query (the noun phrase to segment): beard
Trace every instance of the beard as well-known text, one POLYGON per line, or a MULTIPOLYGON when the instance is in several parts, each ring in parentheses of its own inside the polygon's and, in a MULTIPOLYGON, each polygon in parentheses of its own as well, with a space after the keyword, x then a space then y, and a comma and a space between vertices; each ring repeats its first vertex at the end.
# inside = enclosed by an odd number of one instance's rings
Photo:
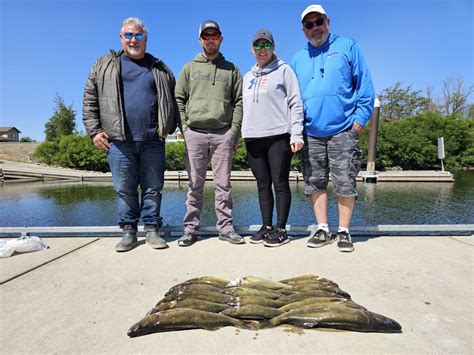
POLYGON ((127 46, 125 51, 127 55, 128 56, 132 58, 139 58, 139 59, 144 56, 145 50, 146 49, 142 46, 138 47, 127 46))
POLYGON ((316 32, 309 39, 311 44, 315 47, 321 47, 327 40, 329 36, 329 33, 327 32, 316 32))
POLYGON ((209 43, 203 46, 203 50, 206 56, 213 56, 218 53, 219 49, 219 46, 213 43, 209 43))

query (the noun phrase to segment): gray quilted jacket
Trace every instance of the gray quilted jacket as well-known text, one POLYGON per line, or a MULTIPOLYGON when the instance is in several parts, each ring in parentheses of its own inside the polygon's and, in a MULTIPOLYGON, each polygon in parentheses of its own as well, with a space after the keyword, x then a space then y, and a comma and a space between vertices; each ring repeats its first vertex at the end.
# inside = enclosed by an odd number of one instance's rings
MULTIPOLYGON (((120 58, 123 51, 111 51, 111 54, 99 58, 94 65, 87 80, 84 92, 83 105, 83 122, 88 134, 92 137, 105 130, 111 140, 125 140, 125 131, 123 111, 123 99, 121 87, 120 58)), ((170 69, 160 60, 147 53, 153 60, 152 69, 157 89, 158 106, 157 115, 157 137, 163 137, 175 131, 179 119, 179 115, 174 94, 175 79, 170 69)))

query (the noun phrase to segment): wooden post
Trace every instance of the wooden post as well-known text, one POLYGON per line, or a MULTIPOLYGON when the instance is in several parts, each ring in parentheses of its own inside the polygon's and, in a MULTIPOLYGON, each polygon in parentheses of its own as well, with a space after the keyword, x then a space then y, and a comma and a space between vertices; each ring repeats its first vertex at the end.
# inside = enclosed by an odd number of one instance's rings
POLYGON ((380 101, 376 97, 374 104, 374 109, 372 114, 370 131, 369 135, 368 150, 368 154, 367 167, 366 171, 371 174, 375 173, 376 149, 378 130, 378 125, 380 110, 380 101))

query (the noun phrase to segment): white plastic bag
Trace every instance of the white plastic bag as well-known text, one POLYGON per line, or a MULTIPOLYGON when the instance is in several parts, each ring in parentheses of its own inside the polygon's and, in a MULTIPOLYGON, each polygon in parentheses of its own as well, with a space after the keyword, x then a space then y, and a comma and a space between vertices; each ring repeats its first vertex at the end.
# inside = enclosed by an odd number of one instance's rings
POLYGON ((4 240, 0 240, 0 257, 6 258, 11 256, 14 252, 23 253, 37 251, 47 249, 48 247, 39 237, 33 236, 23 236, 19 238, 6 241, 4 240))

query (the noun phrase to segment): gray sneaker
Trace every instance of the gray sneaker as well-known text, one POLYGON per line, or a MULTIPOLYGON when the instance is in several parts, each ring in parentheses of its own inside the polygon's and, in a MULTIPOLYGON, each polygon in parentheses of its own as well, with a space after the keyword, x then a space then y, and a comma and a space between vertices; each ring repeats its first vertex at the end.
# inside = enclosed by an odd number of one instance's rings
POLYGON ((115 250, 118 252, 124 252, 128 251, 132 249, 136 246, 137 242, 136 232, 134 231, 124 231, 123 237, 122 238, 119 243, 115 246, 115 250))
POLYGON ((338 232, 336 236, 338 250, 342 252, 350 252, 354 251, 354 247, 351 238, 350 234, 346 232, 338 232))
POLYGON ((245 244, 245 239, 234 231, 226 233, 220 233, 219 236, 219 240, 226 241, 227 241, 233 244, 245 244))
POLYGON ((150 230, 146 232, 146 243, 155 249, 163 249, 168 248, 168 246, 165 240, 159 236, 158 231, 156 231, 150 230))
POLYGON ((325 245, 330 244, 334 241, 331 237, 331 234, 321 229, 319 229, 314 234, 314 236, 312 232, 310 235, 310 238, 307 242, 307 246, 312 248, 316 248, 321 247, 325 245))
POLYGON ((190 233, 184 233, 178 240, 178 245, 182 247, 185 247, 190 246, 196 242, 197 240, 197 236, 190 233))

